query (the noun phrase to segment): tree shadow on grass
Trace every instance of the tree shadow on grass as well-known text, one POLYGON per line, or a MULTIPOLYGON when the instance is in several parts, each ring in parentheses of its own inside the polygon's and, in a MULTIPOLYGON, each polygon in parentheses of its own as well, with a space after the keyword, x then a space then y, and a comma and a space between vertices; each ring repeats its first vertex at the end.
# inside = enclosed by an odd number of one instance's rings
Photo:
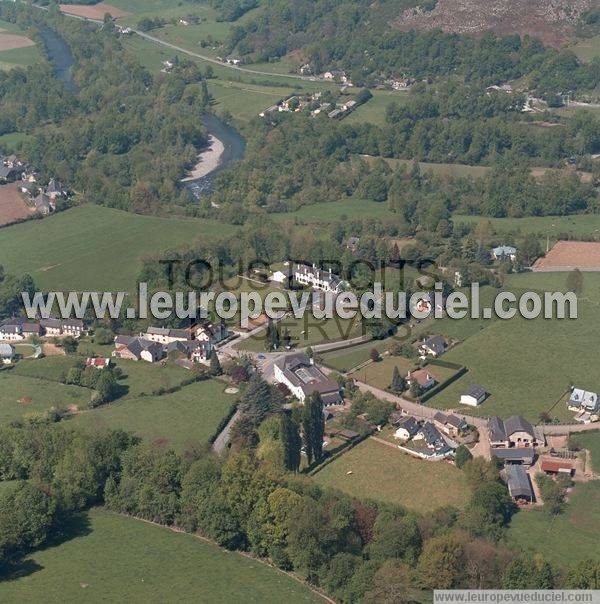
MULTIPOLYGON (((55 529, 47 541, 40 547, 35 550, 37 552, 42 551, 56 547, 75 538, 87 536, 92 532, 88 515, 85 513, 77 514, 70 518, 55 529)), ((0 582, 13 581, 33 574, 45 568, 34 560, 30 558, 25 558, 0 567, 0 582)))

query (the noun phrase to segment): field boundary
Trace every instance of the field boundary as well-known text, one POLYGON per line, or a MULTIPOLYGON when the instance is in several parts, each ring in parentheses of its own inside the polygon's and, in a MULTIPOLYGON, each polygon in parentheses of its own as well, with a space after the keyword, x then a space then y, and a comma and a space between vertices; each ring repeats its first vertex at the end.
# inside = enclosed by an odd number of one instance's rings
POLYGON ((326 466, 330 463, 334 461, 349 450, 362 442, 371 436, 373 432, 369 431, 350 441, 344 447, 335 453, 325 459, 322 463, 305 473, 309 476, 313 476, 323 469, 326 466))

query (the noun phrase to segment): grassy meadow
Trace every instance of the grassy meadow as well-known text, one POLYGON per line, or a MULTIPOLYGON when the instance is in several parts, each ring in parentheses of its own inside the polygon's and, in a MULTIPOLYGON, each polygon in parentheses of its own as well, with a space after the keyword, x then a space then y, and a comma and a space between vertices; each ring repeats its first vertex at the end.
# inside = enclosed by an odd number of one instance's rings
POLYGON ((393 447, 371 439, 367 439, 327 465, 313 477, 319 485, 333 487, 360 499, 371 499, 383 502, 398 504, 417 511, 426 512, 444 506, 451 505, 462 507, 468 502, 469 490, 462 471, 444 462, 431 462, 414 458, 393 447))
POLYGON ((570 495, 565 511, 557 516, 551 516, 542 510, 531 510, 518 512, 511 520, 508 539, 524 549, 533 549, 542 553, 550 561, 559 565, 570 566, 577 561, 589 558, 598 558, 600 554, 600 480, 586 483, 578 483, 570 495))
POLYGON ((374 219, 383 218, 390 215, 386 202, 381 203, 357 198, 349 198, 344 200, 311 204, 302 207, 295 211, 271 214, 270 218, 275 221, 290 221, 309 224, 320 223, 328 223, 349 220, 358 220, 370 218, 374 219))
POLYGON ((133 291, 141 265, 140 260, 144 254, 151 254, 189 244, 206 237, 226 236, 234 232, 235 227, 207 220, 144 216, 94 205, 83 205, 41 220, 29 221, 2 229, 0 239, 0 257, 7 272, 13 272, 17 274, 29 273, 41 290, 88 291, 133 291))
POLYGON ((108 602, 127 601, 152 603, 171 602, 210 602, 216 604, 253 603, 275 604, 284 601, 294 604, 321 602, 321 598, 302 584, 274 569, 237 553, 228 552, 191 535, 173 532, 166 528, 96 509, 75 517, 65 528, 63 540, 52 543, 28 557, 9 580, 0 583, 0 600, 7 602, 108 602))
POLYGON ((11 421, 21 419, 30 413, 42 412, 52 407, 59 408, 66 408, 71 405, 84 406, 90 402, 92 392, 88 389, 72 385, 67 385, 43 379, 21 375, 13 371, 0 371, 0 423, 7 423, 11 421))
POLYGON ((572 437, 579 445, 588 450, 591 456, 591 463, 593 471, 597 474, 600 474, 600 431, 589 431, 584 433, 574 434, 572 437))
MULTIPOLYGON (((8 70, 17 67, 27 67, 36 63, 41 59, 42 55, 36 45, 32 45, 19 48, 16 48, 0 51, 0 70, 8 70)), ((4 33, 9 34, 26 36, 26 32, 17 25, 13 23, 2 20, 0 20, 0 36, 4 33)))
POLYGON ((189 444, 204 444, 209 440, 235 400, 236 395, 225 394, 226 383, 216 380, 209 380, 189 385, 174 393, 161 396, 126 397, 105 406, 73 416, 65 425, 80 427, 93 430, 114 429, 123 429, 132 432, 141 437, 147 442, 181 451, 189 444))

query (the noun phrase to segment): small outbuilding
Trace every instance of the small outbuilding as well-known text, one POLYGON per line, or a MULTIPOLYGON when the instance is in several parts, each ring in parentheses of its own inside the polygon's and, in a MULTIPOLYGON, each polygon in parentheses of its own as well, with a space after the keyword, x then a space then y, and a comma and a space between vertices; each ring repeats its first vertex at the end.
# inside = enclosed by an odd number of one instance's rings
POLYGON ((534 495, 532 486, 528 474, 522 465, 510 465, 506 467, 508 489, 511 498, 517 502, 525 502, 530 503, 534 501, 534 495))
POLYGON ((461 395, 460 402, 461 404, 470 406, 475 407, 479 405, 484 402, 487 396, 486 390, 482 387, 478 385, 471 385, 464 394, 461 395))

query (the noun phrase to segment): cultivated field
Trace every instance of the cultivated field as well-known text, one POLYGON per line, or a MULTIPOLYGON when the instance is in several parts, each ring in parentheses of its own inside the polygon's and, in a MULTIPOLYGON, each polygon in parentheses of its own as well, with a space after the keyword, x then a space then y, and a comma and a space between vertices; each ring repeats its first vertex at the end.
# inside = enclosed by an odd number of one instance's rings
POLYGON ((6 423, 23 417, 30 413, 41 412, 53 407, 65 409, 71 405, 84 406, 91 401, 91 390, 84 388, 36 378, 19 375, 13 371, 0 371, 0 423, 6 423))
POLYGON ((220 422, 229 410, 237 395, 225 394, 226 383, 216 380, 210 380, 191 384, 174 393, 161 396, 128 397, 97 409, 74 416, 64 425, 81 427, 94 430, 102 430, 107 428, 122 429, 133 432, 141 437, 147 442, 163 447, 172 448, 181 451, 189 444, 205 444, 214 433, 220 422))
POLYGON ((97 509, 74 518, 65 528, 65 537, 29 556, 7 581, 0 583, 0 600, 7 602, 29 602, 44 601, 81 602, 125 601, 155 603, 170 601, 189 602, 210 602, 216 604, 246 604, 251 602, 303 604, 324 601, 298 582, 267 566, 237 553, 228 552, 191 535, 173 532, 168 529, 97 509))
POLYGON ((598 558, 600 554, 600 481, 585 483, 578 483, 569 498, 565 513, 554 517, 541 510, 521 511, 513 517, 509 530, 509 540, 526 549, 532 548, 540 552, 553 563, 572 566, 577 561, 589 558, 598 558))
POLYGON ((0 226, 9 224, 28 217, 34 212, 25 204, 15 183, 10 184, 0 185, 0 226))
POLYGON ((558 241, 544 257, 538 259, 533 266, 533 271, 536 272, 568 271, 577 268, 583 271, 600 271, 600 243, 595 242, 558 241))
POLYGON ((448 505, 462 507, 468 502, 469 490, 462 472, 445 462, 431 462, 414 458, 396 448, 373 440, 367 439, 325 467, 313 477, 321 486, 328 486, 336 488, 360 499, 370 499, 402 505, 410 509, 424 512, 448 505))
POLYGON ((109 4, 101 2, 94 5, 84 5, 62 4, 60 6, 61 12, 87 18, 87 19, 98 20, 102 20, 107 13, 116 18, 125 17, 129 15, 129 13, 109 4))
POLYGON ((40 221, 33 221, 8 227, 2 230, 0 240, 0 257, 7 272, 31 274, 38 287, 45 290, 104 291, 129 291, 133 288, 141 266, 141 259, 144 254, 152 254, 209 237, 224 237, 234 232, 236 227, 208 220, 167 218, 144 216, 99 206, 85 205, 55 215, 40 221))
POLYGON ((35 63, 39 60, 41 56, 35 42, 26 36, 24 31, 20 27, 13 23, 0 20, 0 69, 5 70, 11 69, 14 67, 26 67, 35 63))

